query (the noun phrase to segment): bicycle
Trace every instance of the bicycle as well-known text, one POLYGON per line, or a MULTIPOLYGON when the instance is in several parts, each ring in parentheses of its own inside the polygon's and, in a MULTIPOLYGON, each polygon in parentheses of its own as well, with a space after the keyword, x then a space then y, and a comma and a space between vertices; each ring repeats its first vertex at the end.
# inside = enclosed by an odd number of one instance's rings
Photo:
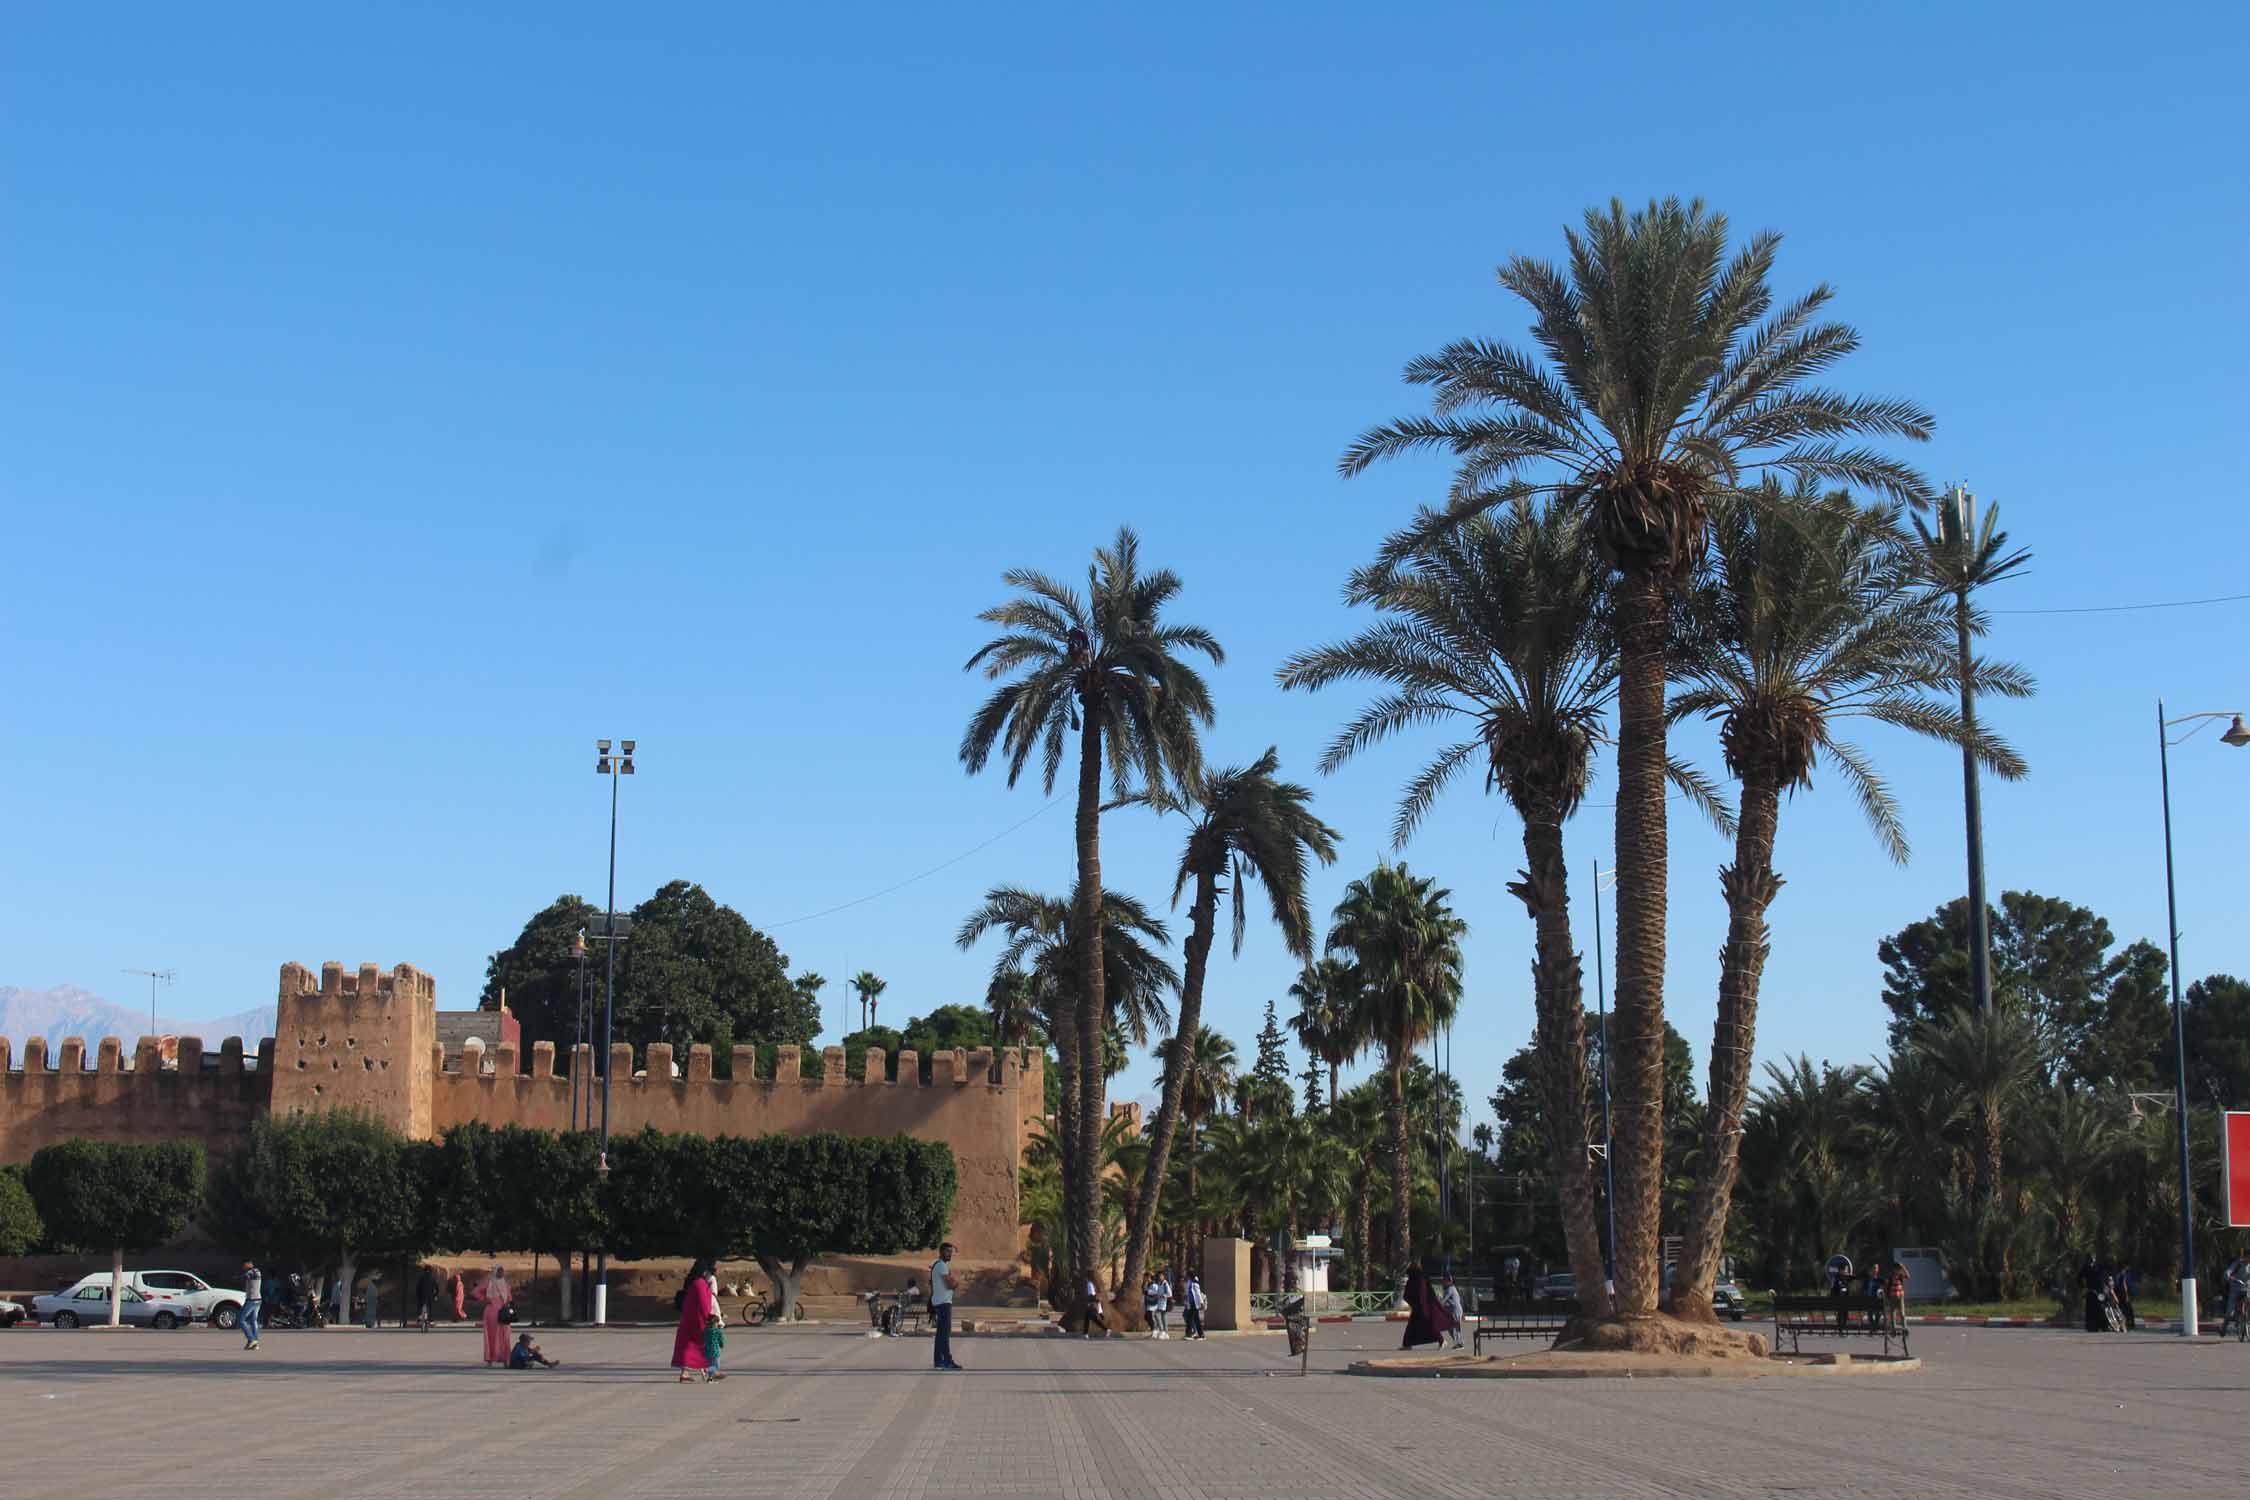
POLYGON ((2250 1298, 2237 1298, 2233 1307, 2225 1316, 2220 1335, 2223 1340, 2231 1330, 2238 1342, 2250 1342, 2250 1298))

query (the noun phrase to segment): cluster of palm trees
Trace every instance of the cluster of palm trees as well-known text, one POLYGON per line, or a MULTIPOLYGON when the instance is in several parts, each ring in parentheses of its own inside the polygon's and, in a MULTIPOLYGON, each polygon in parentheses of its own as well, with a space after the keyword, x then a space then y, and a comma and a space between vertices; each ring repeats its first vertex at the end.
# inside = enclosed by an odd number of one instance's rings
MULTIPOLYGON (((1408 365, 1406 379, 1434 392, 1431 411, 1371 429, 1345 451, 1343 472, 1434 449, 1455 465, 1443 497, 1389 536, 1345 596, 1379 617, 1357 636, 1289 658, 1277 675, 1291 689, 1366 682, 1377 692, 1327 749, 1324 773, 1375 743, 1448 725, 1457 730, 1404 789, 1392 832, 1402 846, 1466 772, 1477 772, 1522 821, 1523 866, 1510 888, 1533 922, 1536 1075, 1574 1269, 1591 1319, 1635 1324, 1657 1314, 1665 1139, 1664 1058, 1669 805, 1675 794, 1734 837, 1717 885, 1728 915, 1698 1166, 1672 1311, 1705 1319, 1733 1199, 1771 905, 1783 881, 1772 860, 1783 799, 1825 770, 1851 790, 1890 858, 1907 855, 1896 807, 1876 765, 1840 732, 1855 717, 1946 741, 2003 777, 2023 774, 2022 760, 1952 703, 2031 691, 2023 672, 1959 648, 1984 622, 1949 593, 1904 517, 1933 498, 1926 479, 1867 438, 1926 441, 1934 420, 1913 402, 1845 395, 1818 382, 1860 339, 1826 315, 1829 287, 1779 301, 1769 284, 1780 237, 1763 232, 1730 249, 1727 220, 1700 204, 1666 200, 1631 213, 1615 202, 1566 233, 1566 263, 1512 257, 1498 279, 1530 309, 1532 348, 1465 338, 1408 365), (1617 1248, 1613 1302, 1606 1298, 1595 1220, 1580 961, 1570 922, 1563 829, 1585 800, 1603 746, 1615 764, 1616 967, 1610 1057, 1617 1248), (1669 729, 1686 718, 1712 720, 1734 796, 1671 752, 1669 729)), ((1303 893, 1308 859, 1331 860, 1335 839, 1268 755, 1238 771, 1207 771, 1199 735, 1214 719, 1210 690, 1188 659, 1224 660, 1210 633, 1162 618, 1182 586, 1171 572, 1144 572, 1130 531, 1096 554, 1083 594, 1032 570, 1006 575, 1017 596, 982 616, 1002 631, 969 661, 998 685, 963 735, 961 760, 974 773, 998 755, 1012 783, 1034 762, 1049 789, 1077 751, 1077 886, 1039 919, 973 918, 963 941, 1000 926, 1031 966, 1066 1082, 1059 1185, 1074 1277, 1095 1271, 1103 1206, 1104 1035, 1147 997, 1113 998, 1099 834, 1104 813, 1133 804, 1191 820, 1174 897, 1192 890, 1178 1023, 1122 1249, 1128 1296, 1145 1266, 1195 1058, 1203 979, 1222 893, 1232 897, 1239 942, 1244 882, 1263 883, 1287 943, 1308 966, 1299 986, 1298 1036, 1333 1070, 1372 1042, 1388 1064, 1391 1264, 1413 1258, 1412 1170, 1405 1098, 1406 1059, 1458 1001, 1461 924, 1434 885, 1390 864, 1351 886, 1328 940, 1330 963, 1314 964, 1303 893)))

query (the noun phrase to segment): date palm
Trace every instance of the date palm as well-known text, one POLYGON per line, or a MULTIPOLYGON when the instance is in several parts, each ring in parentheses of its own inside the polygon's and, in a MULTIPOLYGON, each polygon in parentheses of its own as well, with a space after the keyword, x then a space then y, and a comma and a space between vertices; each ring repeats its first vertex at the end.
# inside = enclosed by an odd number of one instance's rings
POLYGON ((1309 811, 1311 793, 1304 786, 1278 779, 1278 752, 1271 747, 1251 765, 1197 774, 1186 792, 1147 790, 1134 800, 1186 812, 1193 820, 1175 876, 1174 903, 1192 885, 1184 974, 1173 1049, 1165 1059, 1160 1099, 1151 1133, 1145 1176, 1131 1222, 1120 1293, 1128 1322, 1134 1321, 1194 1042, 1199 1030, 1203 990, 1223 893, 1230 898, 1232 948, 1239 955, 1247 930, 1246 888, 1253 880, 1263 887, 1271 914, 1289 952, 1302 961, 1312 957, 1314 933, 1306 889, 1309 861, 1334 862, 1337 834, 1309 811))
POLYGON ((1359 1028, 1361 1017, 1358 974, 1351 964, 1330 956, 1306 964, 1288 991, 1299 1007, 1288 1024, 1310 1057, 1326 1067, 1328 1079, 1327 1104, 1332 1110, 1338 1101, 1340 1067, 1356 1059, 1369 1040, 1359 1028))
POLYGON ((1662 1056, 1667 864, 1665 695, 1670 594, 1695 576, 1706 552, 1709 503, 1768 472, 1846 486, 1916 505, 1929 499, 1929 484, 1908 466, 1856 440, 1866 436, 1927 440, 1934 420, 1912 402, 1845 396, 1812 381, 1860 343, 1850 326, 1822 320, 1832 290, 1824 285, 1777 307, 1768 281, 1781 237, 1765 231, 1728 253, 1728 221, 1702 204, 1666 199, 1629 215, 1620 201, 1587 213, 1581 231, 1565 231, 1569 268, 1519 255, 1502 265, 1497 279, 1530 307, 1536 355, 1497 341, 1464 338, 1407 366, 1407 381, 1434 388, 1433 412, 1370 429, 1339 460, 1346 475, 1392 455, 1442 449, 1458 461, 1447 507, 1393 540, 1393 556, 1468 514, 1544 499, 1585 517, 1590 541, 1617 577, 1618 723, 1616 1002, 1618 1025, 1614 1142, 1619 1232, 1618 1313, 1638 1319, 1656 1311, 1663 1138, 1662 1056))
MULTIPOLYGON (((1202 1141, 1199 1129, 1201 1122, 1219 1111, 1231 1091, 1240 1061, 1233 1041, 1207 1026, 1197 1026, 1191 1047, 1181 1048, 1171 1036, 1158 1042, 1155 1055, 1160 1066, 1170 1069, 1174 1052, 1184 1050, 1182 1101, 1186 1130, 1184 1157, 1187 1198, 1192 1209, 1204 1201, 1199 1178, 1202 1141)), ((1201 1229, 1189 1236, 1189 1265, 1200 1266, 1201 1229)))
POLYGON ((877 999, 887 988, 887 983, 872 972, 863 970, 848 983, 858 996, 862 1007, 862 1030, 875 1024, 877 999))
MULTIPOLYGON (((1118 797, 1136 785, 1157 789, 1192 779, 1200 766, 1199 727, 1214 718, 1208 687, 1186 658, 1197 653, 1218 664, 1224 655, 1214 636, 1199 627, 1164 623, 1163 610, 1182 590, 1181 580, 1169 570, 1142 572, 1137 536, 1123 527, 1111 546, 1095 551, 1084 594, 1034 569, 1011 569, 1003 578, 1018 596, 978 616, 1003 632, 974 653, 964 667, 1000 684, 971 719, 958 750, 964 768, 975 775, 999 750, 1012 786, 1037 754, 1042 787, 1051 794, 1075 733, 1078 751, 1075 822, 1077 927, 1089 935, 1081 950, 1074 1026, 1078 1117, 1065 1172, 1065 1192, 1079 1229, 1074 1245, 1094 1243, 1098 1166, 1093 1155, 1106 1111, 1101 1034, 1107 1011, 1102 929, 1095 912, 1102 890, 1098 835, 1105 771, 1118 797)), ((1092 1278, 1091 1261, 1071 1268, 1092 1278)))
MULTIPOLYGON (((1959 676, 1950 621, 1923 585, 1917 560, 1900 543, 1893 511, 1867 511, 1802 484, 1789 493, 1770 482, 1752 499, 1718 500, 1713 509, 1714 566, 1708 586, 1695 592, 1677 670, 1687 682, 1672 703, 1672 718, 1702 717, 1717 722, 1724 761, 1742 788, 1733 862, 1718 873, 1728 912, 1696 1186, 1684 1223, 1683 1257, 1672 1291, 1675 1312, 1707 1320, 1736 1176, 1740 1120, 1747 1099, 1762 971, 1770 948, 1766 912, 1783 883, 1772 862, 1783 795, 1809 787, 1824 764, 1851 790, 1881 845, 1894 862, 1905 863, 1909 849, 1892 792, 1862 748, 1838 736, 1846 720, 1861 719, 1965 746, 1999 776, 2021 778, 2025 764, 2005 743, 1971 730, 1946 700, 1959 676)), ((2032 690, 2027 675, 2010 665, 1971 661, 1973 680, 1980 691, 2023 697, 2032 690)))
POLYGON ((1393 1274, 1402 1273, 1412 1262, 1411 1188, 1413 1159, 1410 1147, 1405 1072, 1416 1046, 1452 1019, 1457 1009, 1462 971, 1461 940, 1468 928, 1450 907, 1450 892, 1398 865, 1385 864, 1348 886, 1335 910, 1327 945, 1331 952, 1349 952, 1361 972, 1367 1029, 1382 1048, 1391 1080, 1393 1274))

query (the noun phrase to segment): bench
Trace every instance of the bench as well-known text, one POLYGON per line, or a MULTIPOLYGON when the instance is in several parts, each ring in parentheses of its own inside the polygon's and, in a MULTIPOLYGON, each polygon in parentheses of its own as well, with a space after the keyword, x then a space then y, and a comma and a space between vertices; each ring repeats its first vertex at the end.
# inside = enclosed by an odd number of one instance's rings
POLYGON ((1481 1344, 1488 1339, 1527 1338, 1554 1338, 1560 1335, 1569 1321, 1578 1315, 1580 1304, 1574 1299, 1510 1300, 1486 1299, 1479 1297, 1476 1316, 1477 1320, 1472 1339, 1472 1352, 1481 1352, 1481 1344))
POLYGON ((925 1299, 918 1295, 910 1299, 903 1293, 868 1292, 862 1295, 868 1310, 871 1327, 888 1334, 896 1334, 908 1331, 929 1332, 928 1305, 925 1299))
POLYGON ((1909 1329, 1902 1320, 1894 1324, 1881 1299, 1853 1294, 1823 1294, 1819 1295, 1777 1295, 1774 1302, 1775 1352, 1784 1336, 1788 1337, 1792 1355, 1798 1352, 1801 1337, 1880 1337, 1886 1357, 1895 1338, 1903 1355, 1909 1353, 1909 1329))

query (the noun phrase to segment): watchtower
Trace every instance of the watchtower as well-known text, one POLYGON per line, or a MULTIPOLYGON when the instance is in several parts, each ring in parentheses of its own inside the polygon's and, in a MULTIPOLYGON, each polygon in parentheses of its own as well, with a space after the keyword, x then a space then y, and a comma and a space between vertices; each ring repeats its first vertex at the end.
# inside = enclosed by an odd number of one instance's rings
POLYGON ((434 978, 404 963, 385 974, 372 964, 362 964, 354 975, 332 960, 322 965, 318 983, 303 965, 290 961, 280 968, 271 1107, 276 1116, 341 1108, 360 1110, 377 1117, 412 1139, 432 1135, 432 1060, 436 1036, 434 978))

